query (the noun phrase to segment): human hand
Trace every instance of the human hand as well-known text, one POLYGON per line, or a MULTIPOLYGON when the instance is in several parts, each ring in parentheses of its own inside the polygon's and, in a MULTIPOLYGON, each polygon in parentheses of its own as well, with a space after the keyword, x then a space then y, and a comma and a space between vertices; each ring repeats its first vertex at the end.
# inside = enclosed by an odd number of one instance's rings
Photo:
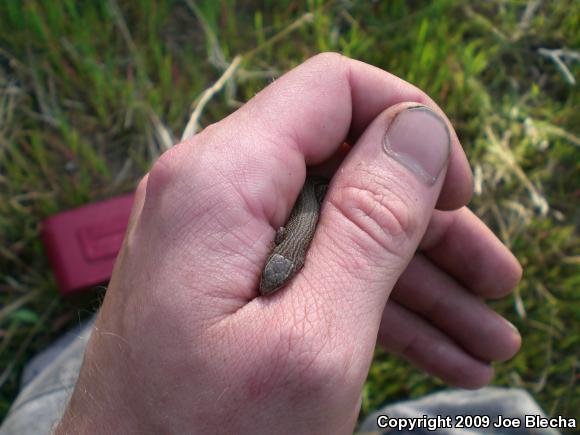
POLYGON ((57 433, 351 433, 359 411, 361 391, 377 341, 455 386, 480 387, 493 376, 488 361, 510 358, 519 348, 520 336, 505 320, 484 305, 480 298, 504 296, 519 280, 521 270, 516 260, 465 206, 471 194, 471 173, 457 137, 442 111, 420 90, 380 69, 330 53, 316 56, 277 80, 235 113, 165 153, 139 185, 129 229, 86 353, 79 380, 57 433), (285 288, 268 297, 257 297, 258 280, 277 228, 285 222, 305 178, 306 166, 316 166, 323 172, 335 167, 318 226, 303 269, 285 288), (355 145, 345 158, 341 144, 345 141, 355 145))

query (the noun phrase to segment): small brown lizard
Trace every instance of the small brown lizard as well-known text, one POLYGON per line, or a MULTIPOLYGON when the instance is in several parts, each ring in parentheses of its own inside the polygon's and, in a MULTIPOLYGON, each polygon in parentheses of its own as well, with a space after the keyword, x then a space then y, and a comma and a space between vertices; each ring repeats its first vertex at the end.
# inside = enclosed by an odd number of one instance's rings
POLYGON ((261 278, 259 290, 261 295, 270 295, 288 283, 303 266, 306 253, 314 234, 319 217, 321 204, 328 186, 328 179, 316 176, 308 176, 294 206, 286 225, 277 230, 273 248, 267 259, 261 278))

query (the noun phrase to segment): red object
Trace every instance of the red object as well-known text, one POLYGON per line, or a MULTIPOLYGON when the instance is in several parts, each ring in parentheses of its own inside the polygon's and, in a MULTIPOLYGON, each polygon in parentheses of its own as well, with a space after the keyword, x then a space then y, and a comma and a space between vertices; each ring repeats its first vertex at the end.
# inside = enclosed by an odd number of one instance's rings
POLYGON ((133 193, 104 201, 94 203, 75 209, 59 213, 48 218, 43 221, 41 234, 51 267, 55 275, 61 294, 67 295, 89 287, 107 282, 110 278, 117 255, 121 247, 128 222, 134 198, 133 193))

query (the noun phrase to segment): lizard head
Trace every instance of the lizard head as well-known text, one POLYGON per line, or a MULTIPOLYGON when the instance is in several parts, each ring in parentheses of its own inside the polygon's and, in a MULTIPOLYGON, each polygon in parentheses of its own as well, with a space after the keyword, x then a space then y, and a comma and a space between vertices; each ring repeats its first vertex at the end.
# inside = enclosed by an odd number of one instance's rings
POLYGON ((259 289, 261 295, 267 295, 274 292, 285 284, 292 275, 292 273, 295 267, 294 263, 290 260, 278 254, 274 254, 269 259, 264 269, 261 279, 259 289))

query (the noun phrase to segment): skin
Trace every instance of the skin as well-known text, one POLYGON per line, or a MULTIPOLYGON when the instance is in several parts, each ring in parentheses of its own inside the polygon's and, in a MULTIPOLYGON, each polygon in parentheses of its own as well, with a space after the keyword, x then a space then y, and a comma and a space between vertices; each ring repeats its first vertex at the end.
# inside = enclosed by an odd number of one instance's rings
POLYGON ((477 388, 487 384, 494 374, 489 362, 511 358, 521 345, 517 330, 483 303, 483 299, 506 296, 520 279, 522 270, 514 257, 465 206, 471 196, 471 174, 467 160, 450 123, 452 151, 445 172, 430 187, 380 150, 385 130, 396 114, 410 105, 424 104, 447 120, 443 112, 422 91, 385 71, 331 53, 315 56, 271 84, 238 111, 164 154, 140 183, 128 233, 87 350, 77 386, 56 433, 268 433, 352 433, 359 410, 360 394, 377 343, 454 386, 477 388), (284 224, 306 176, 306 166, 317 166, 333 176, 303 270, 283 289, 269 297, 258 297, 259 277, 277 228, 284 224), (341 144, 345 141, 354 145, 346 157, 341 144))

